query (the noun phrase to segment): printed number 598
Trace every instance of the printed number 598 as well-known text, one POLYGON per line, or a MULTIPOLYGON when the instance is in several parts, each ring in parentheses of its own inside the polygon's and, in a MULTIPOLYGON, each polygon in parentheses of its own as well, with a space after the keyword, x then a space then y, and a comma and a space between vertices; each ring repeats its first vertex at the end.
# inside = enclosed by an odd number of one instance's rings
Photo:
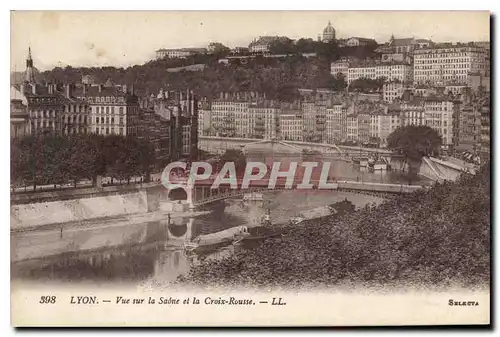
POLYGON ((54 304, 56 301, 56 296, 41 296, 39 304, 54 304))

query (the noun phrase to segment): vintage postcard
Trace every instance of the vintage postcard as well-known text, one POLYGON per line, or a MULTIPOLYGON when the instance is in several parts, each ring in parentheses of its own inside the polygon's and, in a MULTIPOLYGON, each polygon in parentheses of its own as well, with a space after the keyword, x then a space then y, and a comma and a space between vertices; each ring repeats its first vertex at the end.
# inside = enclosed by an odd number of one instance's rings
POLYGON ((155 326, 162 327, 377 326, 490 325, 491 239, 490 132, 490 13, 486 11, 376 11, 149 11, 12 11, 11 15, 10 160, 11 325, 18 327, 49 326, 155 326))

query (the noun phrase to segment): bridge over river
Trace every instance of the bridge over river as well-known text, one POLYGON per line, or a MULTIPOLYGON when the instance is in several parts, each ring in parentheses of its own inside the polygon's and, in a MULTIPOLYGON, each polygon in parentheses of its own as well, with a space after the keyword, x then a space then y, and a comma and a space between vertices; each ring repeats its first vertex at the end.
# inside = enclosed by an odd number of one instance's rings
MULTIPOLYGON (((356 157, 371 157, 375 156, 383 160, 391 165, 393 169, 408 171, 408 166, 403 157, 398 155, 387 149, 375 148, 367 148, 352 146, 347 146, 332 144, 277 140, 260 140, 244 138, 210 137, 205 136, 199 138, 199 148, 209 152, 222 154, 228 149, 235 149, 242 150, 245 154, 252 153, 257 153, 266 154, 268 158, 279 157, 292 157, 295 155, 302 154, 304 150, 321 153, 325 160, 341 161, 350 162, 356 157)), ((454 159, 454 160, 443 158, 424 157, 418 169, 418 173, 421 177, 435 181, 442 182, 446 180, 454 181, 464 172, 475 173, 477 168, 473 165, 454 159)))

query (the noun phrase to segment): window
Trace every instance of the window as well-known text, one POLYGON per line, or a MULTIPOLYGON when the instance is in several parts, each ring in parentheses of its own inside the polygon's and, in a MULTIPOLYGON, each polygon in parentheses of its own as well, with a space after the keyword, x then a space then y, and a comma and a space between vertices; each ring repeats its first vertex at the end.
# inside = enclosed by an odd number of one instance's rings
POLYGON ((122 114, 123 114, 123 107, 120 107, 119 109, 119 113, 122 114))
POLYGON ((106 113, 109 114, 109 107, 106 107, 106 113))
POLYGON ((114 117, 112 117, 111 120, 111 124, 114 124, 114 117))

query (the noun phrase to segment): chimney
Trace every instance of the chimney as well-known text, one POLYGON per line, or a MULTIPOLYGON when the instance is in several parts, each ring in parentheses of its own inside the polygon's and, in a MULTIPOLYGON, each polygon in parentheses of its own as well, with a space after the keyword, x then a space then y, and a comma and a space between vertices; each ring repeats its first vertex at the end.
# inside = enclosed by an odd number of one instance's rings
POLYGON ((25 85, 23 82, 20 86, 20 91, 23 96, 25 95, 25 89, 26 91, 25 85))
POLYGON ((100 84, 98 86, 98 91, 101 92, 102 92, 102 88, 103 86, 104 85, 100 84))
POLYGON ((34 83, 31 84, 32 94, 35 95, 37 94, 37 91, 36 84, 34 83))
POLYGON ((130 93, 131 95, 135 95, 135 87, 133 83, 130 87, 130 93))
POLYGON ((220 92, 220 99, 222 100, 224 97, 224 93, 222 92, 220 92))
POLYGON ((128 94, 128 88, 126 84, 125 83, 122 87, 122 91, 126 94, 128 94))
POLYGON ((82 91, 83 89, 83 96, 86 96, 86 92, 87 86, 86 84, 83 84, 82 91))

